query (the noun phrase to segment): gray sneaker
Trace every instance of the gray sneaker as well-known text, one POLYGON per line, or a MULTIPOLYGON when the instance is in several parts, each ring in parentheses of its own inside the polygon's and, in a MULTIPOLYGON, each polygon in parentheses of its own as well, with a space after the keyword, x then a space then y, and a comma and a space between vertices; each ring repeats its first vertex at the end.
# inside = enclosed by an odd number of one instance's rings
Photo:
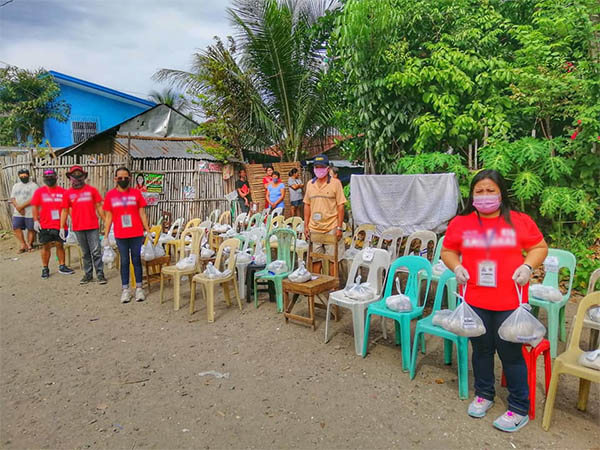
POLYGON ((484 417, 489 409, 493 406, 494 402, 483 398, 477 395, 471 403, 468 408, 468 415, 475 418, 480 418, 484 417))
POLYGON ((529 422, 529 415, 520 415, 508 410, 501 416, 496 419, 493 423, 494 427, 506 432, 515 432, 522 428, 529 422))
POLYGON ((137 287, 135 291, 135 299, 137 302, 141 302, 145 300, 145 295, 142 287, 137 287))
POLYGON ((130 290, 128 289, 123 289, 121 297, 121 303, 128 303, 130 300, 130 290))

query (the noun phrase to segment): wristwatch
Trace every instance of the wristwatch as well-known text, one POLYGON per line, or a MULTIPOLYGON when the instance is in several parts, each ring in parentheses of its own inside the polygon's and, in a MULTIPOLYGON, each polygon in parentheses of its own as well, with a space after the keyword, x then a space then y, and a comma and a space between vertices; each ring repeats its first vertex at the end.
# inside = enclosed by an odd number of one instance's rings
POLYGON ((529 268, 532 273, 533 271, 533 269, 531 265, 525 263, 522 265, 524 265, 529 268))

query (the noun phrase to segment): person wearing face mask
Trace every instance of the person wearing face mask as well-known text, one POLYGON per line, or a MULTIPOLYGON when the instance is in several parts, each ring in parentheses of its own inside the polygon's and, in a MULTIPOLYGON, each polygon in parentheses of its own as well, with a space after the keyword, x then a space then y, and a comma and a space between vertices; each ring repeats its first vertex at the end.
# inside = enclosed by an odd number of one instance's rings
POLYGON ((64 239, 64 230, 60 231, 61 229, 60 217, 66 191, 61 187, 57 185, 57 172, 53 169, 46 169, 43 173, 43 180, 46 185, 37 189, 32 197, 34 228, 38 233, 39 240, 42 245, 41 257, 43 266, 41 277, 46 280, 49 276, 49 264, 51 248, 55 246, 57 255, 59 262, 59 267, 58 272, 62 274, 72 274, 75 272, 65 265, 65 253, 63 245, 64 239))
POLYGON ((117 187, 107 192, 105 198, 103 206, 105 213, 104 224, 105 222, 104 242, 108 243, 108 236, 112 225, 114 222, 114 234, 120 256, 120 271, 122 287, 121 303, 128 303, 131 297, 129 284, 130 276, 130 262, 133 266, 135 278, 137 285, 135 292, 135 301, 145 301, 145 296, 142 286, 142 266, 140 253, 144 240, 144 231, 150 232, 145 211, 146 201, 139 190, 130 187, 131 173, 127 167, 119 167, 115 173, 115 180, 117 187))
MULTIPOLYGON (((346 200, 340 181, 331 177, 329 170, 329 161, 327 155, 321 154, 314 158, 314 172, 315 176, 306 186, 306 192, 304 198, 304 209, 305 237, 308 239, 312 233, 324 233, 335 234, 338 240, 338 261, 343 258, 345 247, 342 238, 342 230, 344 215, 344 207, 346 200)), ((313 247, 314 251, 331 255, 335 254, 333 245, 326 245, 324 249, 319 243, 313 247)), ((312 273, 321 273, 321 261, 313 261, 312 273)), ((330 264, 330 274, 333 274, 334 267, 330 264)))
POLYGON ((268 207, 270 207, 272 211, 276 208, 284 206, 285 186, 281 181, 279 172, 274 171, 272 175, 272 180, 267 187, 267 194, 268 192, 267 201, 268 207))
POLYGON ((484 417, 494 403, 495 391, 494 355, 497 351, 501 360, 509 391, 507 411, 494 421, 494 426, 502 431, 513 432, 528 424, 529 396, 526 365, 522 355, 522 345, 505 341, 498 336, 498 328, 519 305, 517 289, 522 289, 522 301, 527 302, 528 284, 533 270, 544 261, 548 252, 548 247, 540 230, 529 216, 512 209, 504 179, 496 170, 482 170, 473 178, 466 209, 449 222, 443 243, 441 258, 448 268, 454 271, 458 284, 466 285, 465 300, 481 318, 486 328, 485 335, 471 338, 475 396, 468 408, 468 415, 477 418, 484 417))
POLYGON ((267 166, 265 170, 265 174, 266 176, 262 178, 262 183, 265 189, 265 208, 269 208, 268 193, 268 185, 272 182, 274 169, 273 168, 271 165, 267 166))
POLYGON ((93 273, 95 268, 98 284, 106 284, 107 280, 104 275, 100 239, 98 217, 104 219, 104 213, 102 209, 102 198, 97 189, 86 183, 87 174, 81 166, 76 165, 71 167, 67 174, 72 186, 67 190, 61 216, 61 239, 65 240, 64 229, 70 213, 72 229, 75 233, 83 256, 84 275, 79 284, 83 285, 93 281, 93 273))
POLYGON ((19 181, 12 188, 10 196, 10 202, 13 208, 12 221, 12 226, 15 236, 20 244, 19 253, 33 250, 33 243, 35 236, 33 215, 31 202, 34 192, 38 189, 38 185, 34 182, 30 180, 30 175, 28 169, 20 169, 18 172, 19 181), (27 238, 26 242, 23 232, 26 228, 27 232, 27 238))

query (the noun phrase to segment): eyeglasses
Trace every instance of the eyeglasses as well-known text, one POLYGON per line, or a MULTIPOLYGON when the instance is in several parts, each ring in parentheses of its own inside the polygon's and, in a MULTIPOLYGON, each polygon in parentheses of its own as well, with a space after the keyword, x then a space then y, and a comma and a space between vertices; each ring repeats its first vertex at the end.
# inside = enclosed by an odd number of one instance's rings
POLYGON ((130 177, 117 177, 117 181, 129 181, 130 179, 130 177))

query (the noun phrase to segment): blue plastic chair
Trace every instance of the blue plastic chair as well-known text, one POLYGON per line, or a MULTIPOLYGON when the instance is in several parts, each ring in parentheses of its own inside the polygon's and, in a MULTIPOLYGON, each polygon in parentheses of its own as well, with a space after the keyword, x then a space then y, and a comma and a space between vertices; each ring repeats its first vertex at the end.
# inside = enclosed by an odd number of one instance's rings
POLYGON ((424 257, 410 255, 398 258, 392 264, 389 271, 382 300, 368 306, 367 311, 363 349, 363 358, 367 353, 371 314, 395 320, 396 343, 401 345, 402 357, 402 371, 409 371, 411 346, 411 331, 410 326, 411 320, 422 316, 423 308, 429 292, 431 281, 432 270, 430 262, 424 257), (405 268, 409 271, 404 294, 410 298, 413 309, 407 312, 399 312, 388 309, 385 301, 391 294, 396 274, 400 268, 405 268), (422 270, 426 275, 426 290, 421 305, 419 301, 419 274, 422 270))
MULTIPOLYGON (((453 310, 456 306, 456 295, 457 287, 456 278, 448 280, 447 285, 447 294, 448 308, 453 310)), ((441 254, 441 250, 443 246, 444 236, 442 236, 438 241, 435 250, 432 262, 432 267, 436 265, 440 260, 441 254)), ((441 276, 432 272, 432 281, 438 282, 441 276)))
POLYGON ((574 279, 576 264, 576 258, 572 253, 564 250, 549 248, 548 257, 557 257, 559 265, 558 272, 546 272, 542 285, 549 286, 559 289, 559 274, 561 269, 565 268, 569 270, 569 282, 567 291, 560 302, 552 302, 529 295, 529 302, 532 307, 532 313, 537 317, 540 307, 546 309, 548 318, 547 331, 548 339, 550 342, 550 353, 552 358, 557 357, 559 328, 560 330, 560 340, 566 343, 566 332, 565 307, 570 297, 572 287, 574 279))
POLYGON ((456 280, 453 272, 447 269, 439 278, 432 313, 428 316, 418 321, 416 326, 410 365, 410 378, 414 379, 416 372, 416 364, 419 340, 421 340, 422 346, 422 353, 425 354, 425 339, 424 335, 427 334, 440 337, 444 339, 444 362, 448 365, 452 364, 452 346, 456 344, 457 352, 459 397, 462 399, 468 398, 468 337, 459 336, 432 323, 433 317, 436 311, 440 310, 445 287, 449 289, 451 285, 456 286, 456 280))

